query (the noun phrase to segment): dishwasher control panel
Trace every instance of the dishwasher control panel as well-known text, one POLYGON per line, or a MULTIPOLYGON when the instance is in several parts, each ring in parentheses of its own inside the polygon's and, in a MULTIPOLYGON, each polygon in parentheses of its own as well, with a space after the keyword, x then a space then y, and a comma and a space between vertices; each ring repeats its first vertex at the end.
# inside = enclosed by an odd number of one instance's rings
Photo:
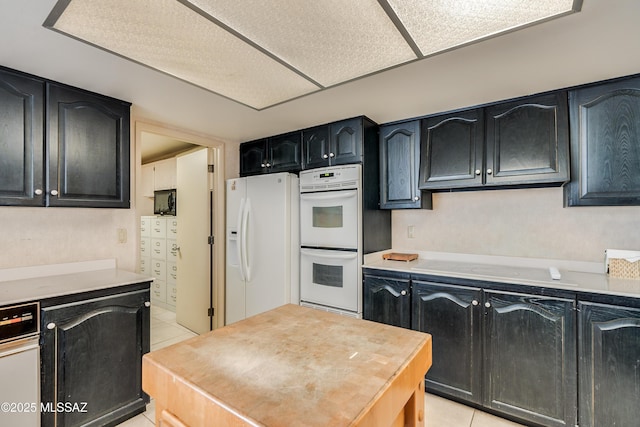
POLYGON ((29 303, 17 305, 0 307, 0 343, 39 334, 39 302, 29 303))

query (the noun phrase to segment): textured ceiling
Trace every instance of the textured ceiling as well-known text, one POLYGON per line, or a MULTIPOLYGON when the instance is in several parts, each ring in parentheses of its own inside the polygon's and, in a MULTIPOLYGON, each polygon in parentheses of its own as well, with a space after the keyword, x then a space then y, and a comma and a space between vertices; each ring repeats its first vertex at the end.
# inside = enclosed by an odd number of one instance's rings
POLYGON ((315 2, 297 0, 249 1, 219 0, 61 0, 55 5, 44 26, 259 110, 416 60, 580 10, 582 0, 403 0, 326 0, 315 2))

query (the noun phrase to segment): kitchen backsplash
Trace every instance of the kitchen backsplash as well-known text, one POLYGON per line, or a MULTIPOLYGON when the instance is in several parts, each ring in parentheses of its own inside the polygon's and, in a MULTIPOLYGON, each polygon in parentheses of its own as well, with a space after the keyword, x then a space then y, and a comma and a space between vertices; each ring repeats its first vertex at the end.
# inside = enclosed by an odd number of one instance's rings
POLYGON ((640 250, 640 207, 585 207, 563 208, 563 188, 528 189, 443 193, 433 194, 433 210, 393 210, 392 220, 394 249, 399 249, 558 259, 595 262, 603 262, 605 248, 640 250), (413 238, 408 237, 408 228, 413 225, 413 238))

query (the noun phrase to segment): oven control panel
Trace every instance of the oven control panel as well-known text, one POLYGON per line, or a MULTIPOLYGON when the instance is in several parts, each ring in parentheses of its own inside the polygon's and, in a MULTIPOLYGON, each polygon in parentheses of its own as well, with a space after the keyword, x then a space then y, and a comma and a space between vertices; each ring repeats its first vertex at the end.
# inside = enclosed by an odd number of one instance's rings
POLYGON ((0 343, 36 334, 39 332, 39 302, 8 306, 4 306, 0 307, 0 343))
POLYGON ((352 164, 348 165, 336 166, 308 170, 300 172, 300 189, 302 193, 306 192, 323 191, 341 189, 354 189, 358 188, 361 177, 361 165, 357 164, 352 164))

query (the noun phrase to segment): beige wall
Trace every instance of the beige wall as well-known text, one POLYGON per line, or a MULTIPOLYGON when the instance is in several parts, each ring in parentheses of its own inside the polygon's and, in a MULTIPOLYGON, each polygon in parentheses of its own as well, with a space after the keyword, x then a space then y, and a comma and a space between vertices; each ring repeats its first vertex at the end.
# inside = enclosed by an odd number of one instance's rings
POLYGON ((640 250, 640 207, 579 207, 563 208, 563 191, 561 188, 495 190, 433 194, 434 210, 397 210, 392 213, 393 231, 393 247, 401 249, 526 257, 602 262, 604 258, 604 250, 608 248, 640 250), (407 238, 409 225, 414 225, 414 238, 407 238))

